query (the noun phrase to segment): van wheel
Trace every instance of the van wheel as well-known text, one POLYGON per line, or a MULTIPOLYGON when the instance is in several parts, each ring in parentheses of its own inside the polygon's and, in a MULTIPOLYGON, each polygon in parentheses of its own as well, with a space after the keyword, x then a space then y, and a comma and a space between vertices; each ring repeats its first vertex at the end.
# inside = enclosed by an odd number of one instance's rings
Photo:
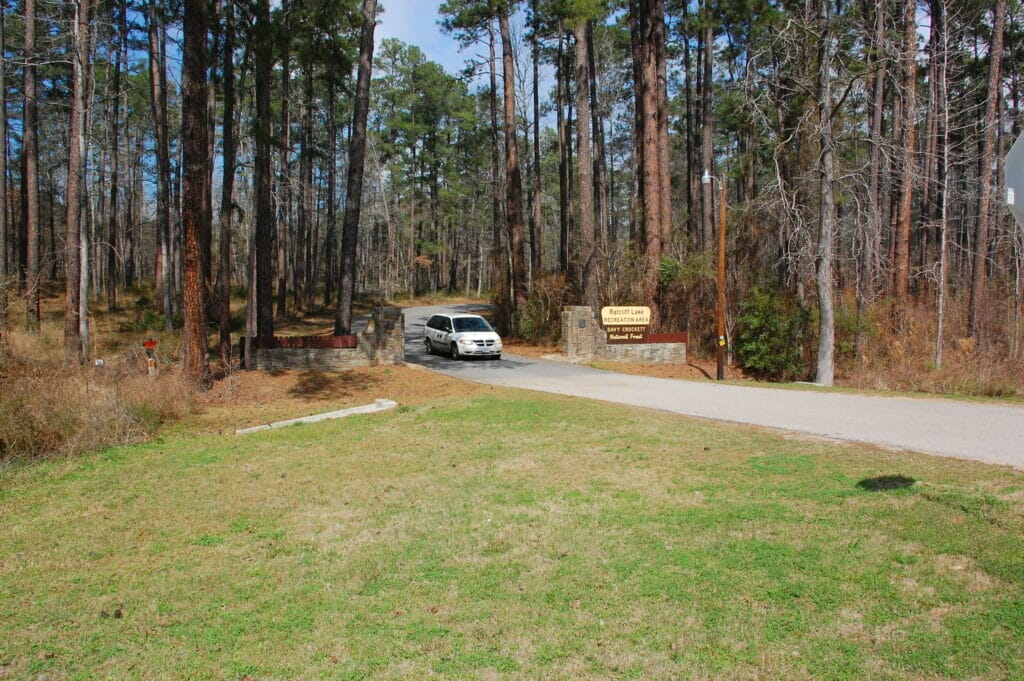
POLYGON ((456 343, 452 343, 450 353, 451 359, 456 361, 462 359, 460 354, 456 343))
POLYGON ((433 354, 433 347, 431 342, 429 338, 424 339, 425 350, 426 354, 431 355, 433 354))

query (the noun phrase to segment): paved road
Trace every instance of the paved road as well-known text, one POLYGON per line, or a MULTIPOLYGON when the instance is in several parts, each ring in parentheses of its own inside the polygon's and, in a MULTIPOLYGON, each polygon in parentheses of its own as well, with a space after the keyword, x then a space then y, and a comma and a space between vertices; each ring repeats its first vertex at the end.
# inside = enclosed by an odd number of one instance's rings
POLYGON ((406 360, 455 377, 476 382, 576 396, 657 409, 697 417, 748 424, 833 438, 1024 468, 1024 407, 948 400, 872 396, 727 385, 705 382, 650 378, 608 372, 564 362, 533 359, 506 353, 499 361, 481 359, 455 362, 445 356, 429 355, 424 352, 422 327, 431 314, 444 310, 481 313, 480 306, 413 307, 405 310, 406 340, 406 360))

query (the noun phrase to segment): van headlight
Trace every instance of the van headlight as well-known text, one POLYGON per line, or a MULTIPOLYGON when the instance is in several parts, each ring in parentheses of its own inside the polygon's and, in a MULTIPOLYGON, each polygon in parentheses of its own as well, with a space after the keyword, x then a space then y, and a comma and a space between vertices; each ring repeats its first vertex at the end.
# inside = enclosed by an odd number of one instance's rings
POLYGON ((459 345, 471 346, 475 345, 474 341, 470 339, 463 338, 458 341, 459 345))

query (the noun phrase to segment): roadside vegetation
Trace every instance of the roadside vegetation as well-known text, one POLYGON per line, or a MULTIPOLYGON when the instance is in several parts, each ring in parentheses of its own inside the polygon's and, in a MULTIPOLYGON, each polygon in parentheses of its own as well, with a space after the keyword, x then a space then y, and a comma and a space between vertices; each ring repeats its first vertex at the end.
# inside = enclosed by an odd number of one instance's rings
POLYGON ((97 314, 89 364, 67 366, 63 354, 63 318, 45 311, 60 304, 54 297, 45 299, 44 314, 38 333, 24 332, 19 315, 12 315, 12 323, 0 336, 0 467, 13 463, 23 463, 54 456, 73 455, 111 445, 145 441, 154 435, 161 426, 180 420, 194 409, 196 402, 193 390, 183 381, 174 366, 180 356, 180 336, 161 332, 163 317, 151 313, 145 298, 139 295, 140 306, 130 306, 115 313, 97 314), (159 370, 156 376, 148 377, 144 341, 151 338, 159 341, 154 352, 159 370))
MULTIPOLYGON (((991 466, 776 435, 588 401, 483 387, 432 377, 419 401, 402 395, 399 411, 241 437, 229 433, 250 418, 240 393, 215 415, 196 417, 154 441, 0 472, 0 675, 10 678, 486 678, 568 678, 1003 679, 1024 676, 1024 474, 991 466)), ((373 391, 411 390, 410 369, 364 376, 373 391)))

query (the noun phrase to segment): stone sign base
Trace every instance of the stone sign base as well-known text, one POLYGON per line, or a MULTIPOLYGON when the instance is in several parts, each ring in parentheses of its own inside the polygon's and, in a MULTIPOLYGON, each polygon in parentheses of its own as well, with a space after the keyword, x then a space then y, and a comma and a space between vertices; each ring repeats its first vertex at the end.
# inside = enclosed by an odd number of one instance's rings
MULTIPOLYGON (((365 367, 401 365, 404 361, 404 314, 400 308, 388 307, 377 307, 363 332, 349 336, 319 336, 274 338, 270 342, 254 339, 255 369, 268 371, 281 370, 338 371, 365 367)), ((240 354, 244 355, 244 338, 240 354)))
MULTIPOLYGON (((639 344, 608 344, 607 333, 598 324, 595 313, 590 307, 584 306, 565 307, 562 314, 562 336, 559 349, 570 359, 593 359, 637 363, 664 364, 686 364, 686 350, 687 346, 684 334, 673 334, 667 338, 668 342, 650 342, 639 344)), ((652 340, 659 340, 656 335, 652 340)))

